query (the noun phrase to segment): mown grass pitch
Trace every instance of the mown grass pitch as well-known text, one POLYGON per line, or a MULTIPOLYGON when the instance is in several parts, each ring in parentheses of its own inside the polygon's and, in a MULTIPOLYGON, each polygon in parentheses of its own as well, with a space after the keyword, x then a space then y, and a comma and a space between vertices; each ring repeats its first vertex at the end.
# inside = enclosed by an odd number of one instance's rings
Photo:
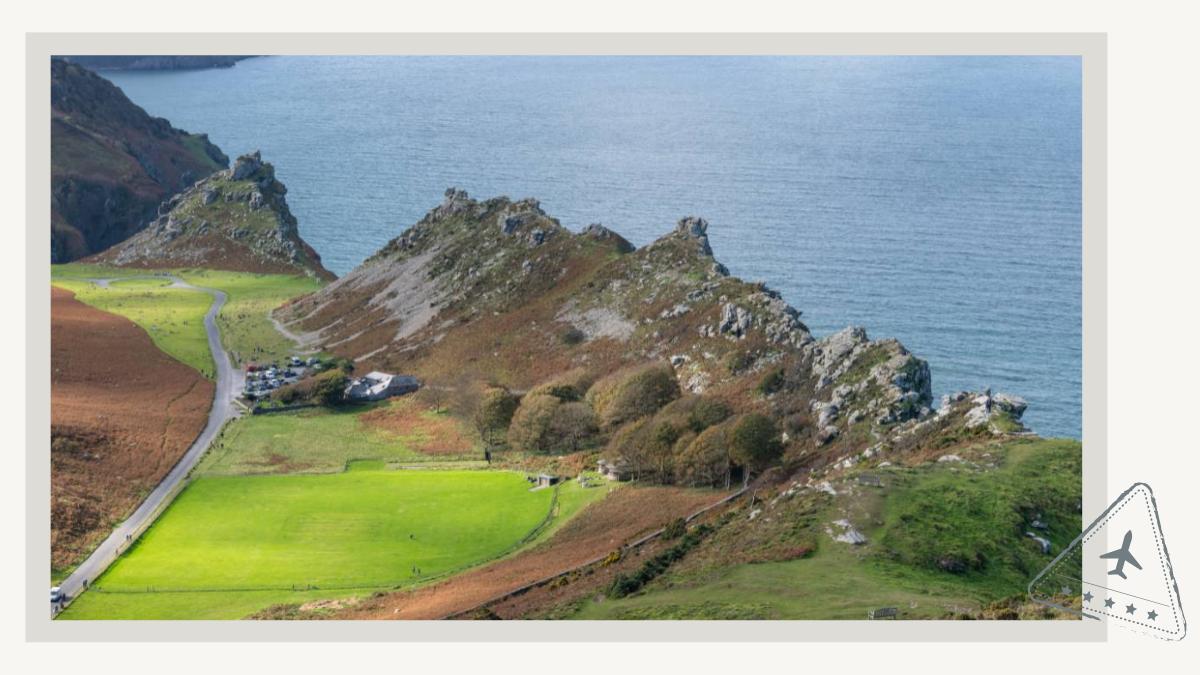
POLYGON ((289 599, 294 589, 338 596, 355 595, 354 589, 390 588, 413 584, 499 556, 517 545, 546 519, 553 499, 553 490, 532 491, 520 473, 475 471, 358 471, 327 475, 239 476, 203 477, 193 482, 142 539, 65 612, 64 618, 144 618, 175 617, 238 618, 253 609, 289 599), (213 594, 225 595, 227 609, 206 599, 213 594), (194 614, 185 607, 195 601, 194 614))

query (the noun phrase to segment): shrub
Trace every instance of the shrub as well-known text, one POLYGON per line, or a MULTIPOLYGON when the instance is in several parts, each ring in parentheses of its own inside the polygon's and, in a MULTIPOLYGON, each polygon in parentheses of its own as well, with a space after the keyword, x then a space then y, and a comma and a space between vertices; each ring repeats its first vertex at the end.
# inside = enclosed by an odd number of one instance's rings
POLYGON ((737 375, 749 369, 754 364, 754 356, 751 352, 743 350, 738 350, 729 353, 725 359, 725 365, 730 374, 737 375))
POLYGON ((334 406, 343 402, 348 379, 346 372, 339 368, 323 372, 314 377, 312 393, 315 401, 326 406, 334 406))
POLYGON ((590 407, 580 402, 563 402, 557 409, 551 423, 551 432, 554 438, 554 442, 562 452, 576 452, 591 438, 599 431, 595 416, 590 407))
POLYGON ((759 471, 778 460, 783 450, 779 432, 774 423, 766 416, 756 413, 752 413, 743 416, 734 424, 730 432, 729 445, 732 458, 742 466, 751 471, 759 471))
POLYGON ((702 524, 684 535, 675 545, 646 561, 638 571, 632 575, 618 574, 609 587, 608 595, 613 598, 621 598, 636 592, 668 569, 671 565, 684 557, 689 551, 700 543, 714 528, 707 524, 702 524))
POLYGON ((683 518, 676 518, 667 524, 661 536, 666 540, 677 539, 687 533, 686 522, 683 518))
POLYGON ((586 334, 578 328, 572 327, 562 333, 561 338, 563 343, 569 346, 573 346, 582 343, 586 338, 586 334))
POLYGON ((320 372, 314 376, 289 385, 283 386, 271 393, 270 400, 285 405, 304 402, 328 406, 335 406, 344 402, 344 391, 348 383, 348 376, 340 369, 335 368, 320 372))
POLYGON ((721 423, 732 415, 732 411, 729 406, 722 401, 708 398, 700 398, 690 412, 688 419, 688 424, 692 431, 699 433, 712 426, 721 423))
POLYGON ((676 479, 680 484, 692 486, 722 486, 728 483, 731 465, 726 425, 717 425, 704 430, 686 445, 677 450, 674 460, 676 479))
POLYGON ((606 428, 612 428, 638 418, 650 415, 680 396, 680 390, 673 369, 667 362, 658 362, 615 373, 596 382, 587 392, 587 399, 606 428))
POLYGON ((532 394, 525 397, 513 416, 508 431, 508 440, 512 446, 523 451, 544 454, 555 452, 575 452, 598 431, 594 414, 587 405, 579 402, 565 402, 548 394, 532 394))
POLYGON ((764 396, 768 396, 777 392, 782 389, 785 383, 785 377, 783 368, 777 368, 768 372, 760 381, 757 387, 757 391, 764 396))
POLYGON ((490 444, 490 440, 495 436, 508 430, 515 412, 519 405, 519 399, 505 389, 497 387, 488 389, 479 400, 478 406, 473 416, 473 422, 482 439, 490 444))
POLYGON ((575 368, 560 374, 535 386, 528 392, 526 396, 543 394, 553 396, 563 401, 578 401, 583 399, 585 393, 591 385, 594 379, 589 372, 581 368, 575 368))

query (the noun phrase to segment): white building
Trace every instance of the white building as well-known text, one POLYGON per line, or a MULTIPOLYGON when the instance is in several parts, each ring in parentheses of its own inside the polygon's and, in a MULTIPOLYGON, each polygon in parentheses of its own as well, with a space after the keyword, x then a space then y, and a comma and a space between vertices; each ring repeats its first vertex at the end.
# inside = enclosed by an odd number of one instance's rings
POLYGON ((390 397, 410 393, 420 388, 421 384, 415 377, 403 375, 394 375, 377 371, 372 371, 364 376, 353 380, 345 391, 345 396, 348 400, 369 401, 381 400, 390 397))

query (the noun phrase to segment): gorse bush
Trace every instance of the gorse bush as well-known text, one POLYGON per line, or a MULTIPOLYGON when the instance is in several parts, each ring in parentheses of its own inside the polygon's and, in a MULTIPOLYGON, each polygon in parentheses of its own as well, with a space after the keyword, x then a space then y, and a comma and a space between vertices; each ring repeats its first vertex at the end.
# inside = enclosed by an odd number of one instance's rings
POLYGON ((678 539, 687 533, 686 522, 683 518, 676 518, 666 525, 662 534, 662 537, 667 540, 678 539))
POLYGON ((760 381, 757 387, 757 392, 764 396, 768 396, 781 390, 784 386, 786 382, 784 371, 782 368, 777 368, 768 372, 760 381))
POLYGON ((674 563, 681 559, 704 539, 713 529, 710 525, 702 524, 684 534, 678 543, 647 561, 642 566, 637 572, 630 575, 618 574, 609 587, 608 595, 613 598, 621 598, 638 591, 648 583, 663 573, 674 563))

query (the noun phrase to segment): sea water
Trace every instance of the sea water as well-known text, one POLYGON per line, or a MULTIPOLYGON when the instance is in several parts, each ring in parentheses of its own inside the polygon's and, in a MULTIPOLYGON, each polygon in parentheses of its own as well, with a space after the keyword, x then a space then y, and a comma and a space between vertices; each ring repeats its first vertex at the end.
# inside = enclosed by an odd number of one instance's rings
POLYGON ((106 73, 135 103, 187 130, 206 133, 231 157, 257 148, 275 165, 304 238, 320 252, 327 267, 343 275, 441 201, 445 188, 456 185, 476 196, 537 197, 546 211, 572 230, 599 221, 641 246, 668 232, 682 215, 704 216, 716 256, 736 275, 777 288, 817 335, 860 324, 874 337, 895 337, 931 364, 935 394, 988 387, 1021 395, 1030 402, 1026 422, 1042 435, 1081 437, 1081 61, 1072 57, 269 57, 250 59, 225 70, 106 73))

